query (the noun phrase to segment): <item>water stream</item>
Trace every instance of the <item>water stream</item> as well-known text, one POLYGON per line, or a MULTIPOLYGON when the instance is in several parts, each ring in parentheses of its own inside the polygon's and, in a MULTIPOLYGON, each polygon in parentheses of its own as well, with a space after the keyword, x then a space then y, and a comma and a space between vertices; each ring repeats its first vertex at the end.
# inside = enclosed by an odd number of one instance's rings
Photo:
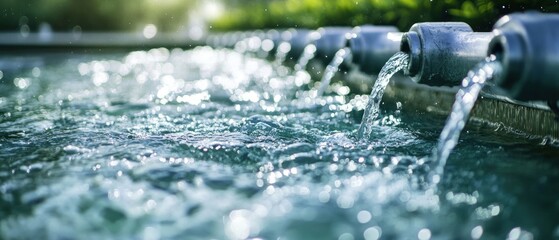
POLYGON ((438 141, 437 147, 433 149, 432 158, 437 163, 436 170, 436 174, 442 174, 448 158, 451 152, 458 143, 460 135, 468 120, 470 113, 476 102, 480 93, 487 81, 491 79, 502 70, 502 65, 492 58, 488 58, 468 73, 467 77, 462 80, 462 88, 457 92, 455 101, 452 107, 452 110, 442 131, 438 141))
POLYGON ((331 62, 326 68, 324 75, 323 75, 321 80, 320 85, 317 91, 317 96, 322 96, 330 84, 330 83, 332 79, 338 71, 340 66, 344 61, 347 58, 351 57, 351 49, 346 47, 341 49, 337 51, 332 61, 331 62))
POLYGON ((295 68, 296 71, 301 71, 306 69, 306 67, 310 60, 312 60, 315 56, 316 51, 316 47, 314 44, 310 44, 305 47, 302 55, 299 59, 297 63, 294 68, 295 68))
POLYGON ((285 61, 287 57, 287 55, 291 49, 291 45, 289 42, 285 41, 281 43, 280 43, 277 49, 276 58, 274 63, 278 66, 283 64, 285 61))
POLYGON ((380 103, 381 103, 384 92, 392 76, 397 72, 403 69, 408 65, 409 55, 402 52, 398 52, 388 60, 381 70, 371 92, 368 103, 363 116, 361 124, 358 131, 358 138, 362 139, 369 138, 372 132, 372 127, 375 121, 379 114, 380 103))

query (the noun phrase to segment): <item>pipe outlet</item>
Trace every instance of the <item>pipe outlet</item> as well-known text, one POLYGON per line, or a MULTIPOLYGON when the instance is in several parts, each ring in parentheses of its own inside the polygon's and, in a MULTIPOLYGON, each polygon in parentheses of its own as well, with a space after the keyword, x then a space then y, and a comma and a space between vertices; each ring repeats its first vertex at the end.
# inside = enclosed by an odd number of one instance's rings
POLYGON ((353 57, 352 62, 358 66, 360 71, 367 74, 378 74, 386 62, 392 56, 400 50, 400 45, 403 33, 400 33, 396 27, 388 26, 372 26, 363 26, 355 27, 348 38, 347 45, 351 50, 353 57))
POLYGON ((347 39, 346 35, 350 34, 353 28, 347 27, 325 27, 317 29, 317 35, 315 35, 312 42, 316 48, 315 58, 320 60, 325 64, 329 64, 335 56, 336 52, 346 46, 347 39))
POLYGON ((495 35, 489 45, 488 54, 496 56, 503 66, 503 72, 494 80, 497 86, 503 89, 511 97, 520 100, 538 100, 557 101, 559 97, 559 49, 559 14, 527 13, 522 14, 511 14, 503 17, 496 23, 493 31, 495 35))
POLYGON ((410 55, 410 61, 408 67, 404 70, 404 74, 409 76, 416 82, 429 85, 438 86, 450 86, 459 85, 462 79, 467 75, 468 71, 486 57, 489 43, 492 37, 492 33, 474 33, 470 26, 465 23, 455 22, 442 22, 440 23, 419 23, 412 26, 409 32, 405 33, 402 38, 400 50, 410 55))
POLYGON ((290 44, 290 49, 286 56, 286 60, 297 61, 304 51, 304 49, 311 41, 311 36, 313 31, 306 29, 291 29, 286 31, 282 34, 282 38, 290 44))

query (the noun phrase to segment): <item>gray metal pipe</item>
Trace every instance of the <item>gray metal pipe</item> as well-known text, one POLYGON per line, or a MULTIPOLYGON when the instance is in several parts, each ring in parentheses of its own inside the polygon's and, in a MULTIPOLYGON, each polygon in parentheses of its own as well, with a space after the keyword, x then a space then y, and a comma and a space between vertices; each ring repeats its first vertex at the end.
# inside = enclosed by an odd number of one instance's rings
POLYGON ((465 23, 455 22, 441 22, 439 23, 422 23, 414 24, 409 31, 403 35, 401 45, 401 51, 405 52, 410 54, 410 62, 408 68, 404 70, 404 74, 408 75, 415 81, 419 83, 436 86, 449 86, 458 85, 467 74, 469 70, 485 58, 489 43, 492 37, 492 33, 474 33, 470 26, 465 23))
POLYGON ((239 34, 241 34, 238 32, 227 32, 229 33, 225 33, 219 37, 219 46, 225 48, 233 48, 237 42, 238 41, 240 40, 239 34))
POLYGON ((212 33, 206 37, 206 44, 211 47, 216 48, 223 48, 225 44, 224 43, 225 33, 212 33))
POLYGON ((346 46, 347 39, 347 35, 352 32, 352 28, 348 27, 324 27, 319 29, 315 32, 319 34, 312 41, 316 48, 315 59, 319 60, 325 64, 329 64, 335 56, 336 52, 346 46))
POLYGON ((494 54, 503 65, 503 73, 494 80, 497 86, 505 90, 509 96, 518 100, 540 100, 555 101, 556 108, 559 96, 559 14, 527 13, 522 14, 514 14, 508 15, 500 19, 495 25, 494 30, 495 35, 489 45, 488 54, 494 54))
POLYGON ((304 51, 304 49, 312 40, 311 38, 312 30, 304 29, 291 29, 282 33, 282 37, 285 41, 289 42, 291 48, 289 52, 288 52, 286 56, 286 60, 297 61, 304 51))
POLYGON ((353 57, 352 62, 358 66, 360 71, 367 74, 378 74, 389 58, 400 50, 400 46, 403 33, 400 33, 396 27, 388 26, 373 26, 368 25, 364 26, 355 27, 352 32, 347 41, 347 45, 351 50, 353 57))

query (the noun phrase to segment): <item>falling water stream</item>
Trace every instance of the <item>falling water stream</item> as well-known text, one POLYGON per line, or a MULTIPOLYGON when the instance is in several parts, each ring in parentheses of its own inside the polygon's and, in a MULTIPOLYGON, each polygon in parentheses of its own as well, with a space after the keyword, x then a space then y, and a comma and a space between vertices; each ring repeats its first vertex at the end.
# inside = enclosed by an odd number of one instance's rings
POLYGON ((316 47, 314 44, 310 44, 305 47, 302 55, 299 59, 297 63, 294 68, 295 68, 296 71, 300 71, 305 70, 306 67, 310 60, 312 60, 315 56, 316 51, 316 47))
POLYGON ((438 141, 437 147, 433 149, 432 158, 437 164, 436 169, 436 174, 442 174, 444 167, 451 152, 458 143, 461 132, 465 126, 469 117, 471 111, 474 106, 479 95, 488 80, 492 79, 496 74, 497 76, 502 69, 502 65, 493 58, 489 58, 478 65, 468 73, 467 77, 462 80, 462 88, 457 92, 455 101, 452 107, 452 110, 442 131, 438 141))
MULTIPOLYGON (((465 126, 471 111, 480 93, 487 81, 500 72, 502 67, 499 62, 495 61, 494 56, 481 63, 468 73, 467 77, 463 79, 461 88, 456 95, 456 100, 453 105, 452 110, 439 138, 437 146, 433 150, 431 158, 436 164, 435 171, 433 173, 440 177, 443 173, 444 167, 451 152, 457 144, 461 132, 465 126)), ((379 109, 383 94, 388 84, 390 79, 394 74, 407 66, 409 55, 403 52, 399 52, 389 59, 381 71, 373 87, 358 133, 359 139, 368 138, 372 132, 372 127, 379 114, 379 109)), ((323 86, 325 79, 323 78, 321 86, 323 86)), ((329 68, 328 71, 333 71, 329 68)))
POLYGON ((382 98, 385 90, 392 76, 397 72, 405 68, 408 64, 409 55, 406 53, 398 52, 388 60, 381 70, 370 94, 368 103, 363 116, 361 124, 358 131, 358 137, 362 139, 370 137, 374 123, 379 114, 379 109, 382 98))
POLYGON ((284 63, 287 57, 287 55, 291 49, 291 45, 289 42, 285 41, 281 43, 280 43, 277 50, 275 62, 273 62, 277 65, 280 65, 284 63))
POLYGON ((338 71, 340 66, 344 61, 347 58, 351 57, 351 49, 346 47, 341 49, 337 51, 333 59, 329 65, 327 67, 323 76, 321 80, 320 85, 317 91, 317 96, 322 96, 330 84, 330 83, 332 79, 338 71))

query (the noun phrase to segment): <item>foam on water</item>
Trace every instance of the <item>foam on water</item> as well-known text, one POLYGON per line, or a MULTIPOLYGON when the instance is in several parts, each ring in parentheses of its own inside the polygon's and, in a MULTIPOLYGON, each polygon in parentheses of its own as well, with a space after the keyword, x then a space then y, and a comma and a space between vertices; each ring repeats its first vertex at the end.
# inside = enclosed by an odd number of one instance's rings
POLYGON ((105 239, 243 239, 247 238, 328 239, 412 239, 429 236, 442 239, 479 237, 498 238, 532 234, 536 237, 550 238, 555 230, 557 209, 552 207, 559 197, 555 184, 559 179, 559 168, 551 162, 556 156, 554 150, 507 136, 497 137, 492 129, 473 129, 462 137, 471 143, 456 150, 461 161, 449 161, 438 191, 422 186, 423 164, 416 156, 428 155, 445 120, 404 114, 389 115, 371 127, 374 133, 365 144, 353 138, 367 95, 331 95, 323 97, 312 97, 298 87, 310 79, 296 73, 279 73, 271 63, 242 55, 233 51, 202 47, 191 50, 156 49, 122 54, 53 57, 35 76, 31 70, 3 78, 0 84, 13 86, 0 100, 0 239, 69 239, 80 238, 105 239), (25 88, 18 88, 13 81, 15 77, 27 79, 25 88))
POLYGON ((375 83, 372 89, 367 106, 365 110, 361 124, 358 131, 358 138, 363 139, 369 138, 372 133, 372 127, 374 123, 378 116, 380 111, 380 104, 386 88, 392 76, 399 71, 403 69, 407 66, 409 59, 408 53, 398 52, 388 60, 381 70, 375 83))

